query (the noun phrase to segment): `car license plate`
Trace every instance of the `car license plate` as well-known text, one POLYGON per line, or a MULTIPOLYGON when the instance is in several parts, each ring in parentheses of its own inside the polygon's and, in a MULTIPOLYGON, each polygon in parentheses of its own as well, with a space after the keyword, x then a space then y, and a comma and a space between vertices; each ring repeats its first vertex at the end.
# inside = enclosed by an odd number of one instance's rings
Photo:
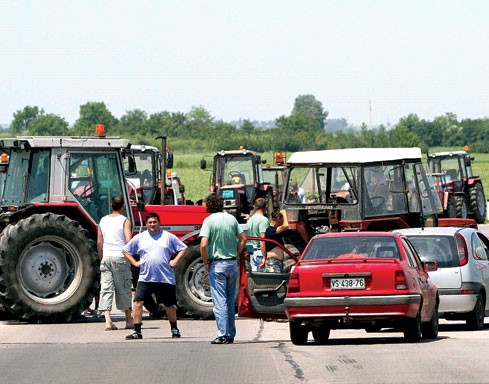
POLYGON ((332 279, 331 280, 331 289, 334 290, 359 289, 365 289, 366 287, 365 282, 365 278, 334 278, 332 279))

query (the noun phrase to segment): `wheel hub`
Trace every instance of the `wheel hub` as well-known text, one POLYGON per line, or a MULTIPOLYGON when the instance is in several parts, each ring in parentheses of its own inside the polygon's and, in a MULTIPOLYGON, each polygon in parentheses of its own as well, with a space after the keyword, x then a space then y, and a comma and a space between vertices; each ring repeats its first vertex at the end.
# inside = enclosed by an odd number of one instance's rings
POLYGON ((47 297, 51 295, 59 293, 63 289, 66 280, 69 275, 70 269, 66 262, 63 250, 54 246, 48 242, 43 242, 26 249, 22 256, 19 266, 19 272, 24 288, 29 292, 39 297, 47 297))

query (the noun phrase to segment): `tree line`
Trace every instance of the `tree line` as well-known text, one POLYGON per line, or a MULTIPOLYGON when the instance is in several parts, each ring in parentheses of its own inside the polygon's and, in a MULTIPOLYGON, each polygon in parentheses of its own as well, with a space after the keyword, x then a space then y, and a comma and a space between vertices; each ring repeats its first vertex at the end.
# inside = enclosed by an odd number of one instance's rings
POLYGON ((489 118, 459 120, 455 114, 447 113, 430 121, 421 119, 414 113, 402 118, 392 128, 381 125, 375 128, 369 127, 364 123, 361 127, 352 127, 343 119, 328 120, 328 113, 313 95, 301 95, 296 98, 290 115, 277 117, 270 128, 249 120, 232 123, 216 119, 202 106, 194 107, 187 113, 165 111, 149 114, 140 109, 128 110, 122 117, 116 118, 103 102, 88 102, 80 106, 79 117, 71 127, 63 117, 48 113, 38 106, 27 106, 15 112, 8 131, 2 135, 36 135, 59 136, 65 135, 88 136, 93 135, 96 124, 104 124, 108 136, 120 136, 128 139, 133 143, 159 146, 157 136, 166 136, 172 150, 199 151, 237 148, 241 145, 259 152, 282 150, 289 152, 305 150, 316 150, 361 147, 421 147, 423 152, 432 147, 462 147, 468 144, 473 152, 489 153, 489 118))

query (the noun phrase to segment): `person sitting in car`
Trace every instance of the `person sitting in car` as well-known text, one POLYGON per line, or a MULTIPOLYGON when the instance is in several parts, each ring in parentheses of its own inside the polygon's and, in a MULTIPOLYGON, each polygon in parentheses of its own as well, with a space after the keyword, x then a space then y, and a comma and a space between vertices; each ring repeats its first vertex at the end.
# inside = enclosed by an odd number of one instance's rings
MULTIPOLYGON (((279 273, 283 272, 283 268, 284 252, 282 248, 274 243, 270 242, 265 242, 267 254, 265 265, 265 271, 279 273)), ((283 245, 282 233, 289 228, 285 210, 280 211, 273 216, 269 226, 265 233, 265 238, 272 239, 283 245)))

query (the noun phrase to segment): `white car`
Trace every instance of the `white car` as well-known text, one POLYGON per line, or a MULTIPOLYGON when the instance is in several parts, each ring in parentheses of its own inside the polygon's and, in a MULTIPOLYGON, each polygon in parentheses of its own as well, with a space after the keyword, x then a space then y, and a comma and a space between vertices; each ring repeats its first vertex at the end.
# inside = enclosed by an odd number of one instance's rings
POLYGON ((469 329, 474 330, 481 330, 484 326, 484 318, 489 312, 489 301, 486 296, 489 291, 489 239, 478 230, 471 228, 449 227, 427 227, 425 228, 412 228, 392 231, 406 235, 417 251, 422 261, 438 261, 438 270, 429 273, 432 280, 438 288, 440 299, 439 316, 451 320, 465 320, 469 329))

